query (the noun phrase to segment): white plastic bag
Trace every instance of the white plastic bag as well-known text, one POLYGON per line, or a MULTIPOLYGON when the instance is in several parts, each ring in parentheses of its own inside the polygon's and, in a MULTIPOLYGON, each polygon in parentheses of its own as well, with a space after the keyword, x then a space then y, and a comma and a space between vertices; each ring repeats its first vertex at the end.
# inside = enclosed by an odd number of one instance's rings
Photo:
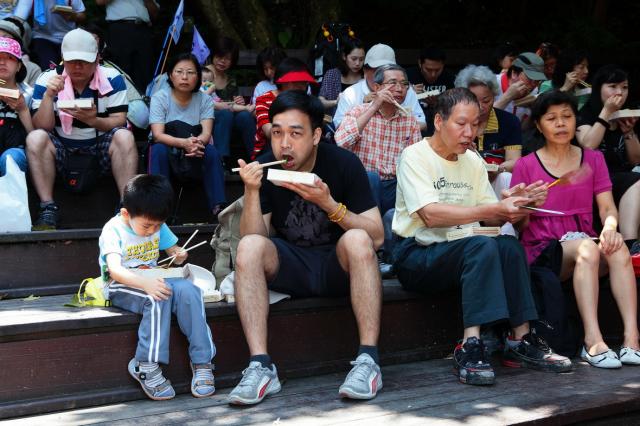
POLYGON ((6 157, 6 174, 0 178, 0 232, 27 232, 31 231, 31 219, 29 211, 26 180, 24 171, 23 173, 10 155, 6 157))

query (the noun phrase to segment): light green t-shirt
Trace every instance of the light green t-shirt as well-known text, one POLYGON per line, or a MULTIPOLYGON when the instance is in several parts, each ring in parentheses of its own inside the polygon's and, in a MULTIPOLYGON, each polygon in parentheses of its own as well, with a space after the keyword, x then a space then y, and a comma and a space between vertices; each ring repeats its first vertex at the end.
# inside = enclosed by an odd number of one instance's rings
MULTIPOLYGON (((578 110, 581 110, 590 98, 591 92, 590 88, 575 87, 570 93, 576 98, 578 105, 578 110)), ((551 80, 547 80, 542 83, 539 88, 539 93, 541 94, 545 92, 553 90, 554 88, 551 80)))
MULTIPOLYGON (((414 237, 419 244, 424 245, 447 241, 446 233, 458 227, 434 228, 427 228, 417 212, 424 206, 434 203, 449 204, 470 207, 495 203, 498 201, 489 181, 487 172, 482 161, 477 155, 470 151, 458 156, 457 161, 449 161, 435 153, 428 142, 428 137, 404 150, 400 158, 397 172, 396 208, 393 220, 393 232, 403 237, 414 237)), ((478 222, 464 226, 479 226, 478 222)))

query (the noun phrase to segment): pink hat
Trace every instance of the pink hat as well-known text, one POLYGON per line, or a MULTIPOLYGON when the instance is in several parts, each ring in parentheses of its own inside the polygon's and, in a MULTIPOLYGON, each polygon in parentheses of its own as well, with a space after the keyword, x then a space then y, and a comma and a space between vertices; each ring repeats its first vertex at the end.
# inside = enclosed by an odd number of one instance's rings
POLYGON ((22 58, 22 53, 20 45, 18 42, 12 39, 4 37, 0 37, 0 52, 11 54, 19 60, 22 58))

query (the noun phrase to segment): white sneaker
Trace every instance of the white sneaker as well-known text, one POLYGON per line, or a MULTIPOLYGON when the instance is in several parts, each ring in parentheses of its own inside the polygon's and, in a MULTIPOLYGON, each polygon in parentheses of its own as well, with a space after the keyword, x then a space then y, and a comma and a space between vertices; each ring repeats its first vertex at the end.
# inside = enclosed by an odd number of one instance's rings
POLYGON ((621 368, 622 364, 616 353, 610 349, 606 351, 599 354, 594 355, 590 355, 584 346, 583 347, 581 353, 581 359, 587 362, 594 367, 612 369, 621 368))
POLYGON ((339 393, 341 397, 355 399, 361 399, 365 400, 374 398, 379 390, 383 387, 380 368, 368 354, 363 353, 358 356, 356 360, 351 362, 353 367, 347 376, 344 382, 339 389, 339 393))
POLYGON ((640 351, 633 349, 629 347, 621 347, 619 354, 619 358, 622 364, 629 365, 640 365, 640 351))
POLYGON ((279 392, 281 390, 281 386, 275 365, 272 365, 271 369, 263 367, 261 363, 253 360, 243 372, 243 376, 240 382, 229 395, 228 400, 229 404, 238 405, 252 405, 261 402, 267 395, 279 392))

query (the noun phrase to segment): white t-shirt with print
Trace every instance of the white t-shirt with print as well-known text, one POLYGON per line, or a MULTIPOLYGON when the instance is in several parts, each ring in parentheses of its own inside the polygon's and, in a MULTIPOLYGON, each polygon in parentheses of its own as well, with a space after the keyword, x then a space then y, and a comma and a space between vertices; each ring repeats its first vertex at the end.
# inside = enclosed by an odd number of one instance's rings
POLYGON ((498 201, 488 179, 488 175, 481 159, 470 150, 458 156, 457 161, 449 161, 438 155, 430 146, 427 137, 419 142, 404 149, 397 170, 398 183, 397 187, 395 212, 392 225, 394 233, 406 238, 415 237, 417 243, 424 245, 447 241, 446 234, 457 227, 428 228, 417 213, 422 207, 434 203, 449 204, 470 207, 495 203, 498 201))

